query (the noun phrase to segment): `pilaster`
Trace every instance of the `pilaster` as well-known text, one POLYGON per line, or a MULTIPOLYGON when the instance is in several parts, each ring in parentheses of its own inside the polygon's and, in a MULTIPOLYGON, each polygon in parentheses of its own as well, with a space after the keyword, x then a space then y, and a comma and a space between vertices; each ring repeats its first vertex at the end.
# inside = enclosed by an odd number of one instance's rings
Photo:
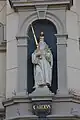
POLYGON ((67 43, 66 38, 67 40, 68 35, 64 34, 62 35, 56 34, 57 40, 57 64, 58 78, 58 89, 57 93, 60 94, 64 94, 64 96, 67 92, 68 94, 67 83, 67 68, 66 64, 67 66, 66 59, 66 51, 67 43))
POLYGON ((17 39, 17 43, 18 55, 18 62, 17 60, 18 64, 18 82, 17 85, 18 83, 17 91, 19 94, 22 93, 26 93, 27 91, 27 36, 17 36, 16 39, 17 39))

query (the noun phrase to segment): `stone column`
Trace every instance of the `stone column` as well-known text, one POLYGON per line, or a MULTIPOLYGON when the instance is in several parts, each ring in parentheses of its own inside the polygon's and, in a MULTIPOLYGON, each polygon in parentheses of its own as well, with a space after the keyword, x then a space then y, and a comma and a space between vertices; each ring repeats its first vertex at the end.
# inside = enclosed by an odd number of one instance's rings
POLYGON ((68 94, 67 83, 67 68, 66 55, 66 50, 67 44, 66 40, 68 36, 66 35, 62 35, 56 34, 57 40, 57 65, 58 79, 58 89, 57 94, 64 94, 64 96, 67 92, 68 94))
POLYGON ((20 94, 26 94, 27 88, 27 36, 20 36, 16 37, 18 41, 17 44, 18 42, 17 46, 18 50, 18 84, 17 82, 18 86, 17 90, 18 94, 22 95, 20 94))

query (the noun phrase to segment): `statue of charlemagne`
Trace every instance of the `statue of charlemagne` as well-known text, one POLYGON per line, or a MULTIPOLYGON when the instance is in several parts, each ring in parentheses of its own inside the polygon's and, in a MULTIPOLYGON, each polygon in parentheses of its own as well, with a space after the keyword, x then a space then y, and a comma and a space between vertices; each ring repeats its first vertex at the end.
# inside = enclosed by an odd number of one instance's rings
POLYGON ((42 86, 50 85, 51 87, 52 73, 53 61, 53 57, 51 51, 48 46, 44 41, 44 33, 42 32, 41 31, 38 45, 36 49, 32 54, 32 62, 34 65, 34 77, 35 83, 34 87, 36 88, 42 86))

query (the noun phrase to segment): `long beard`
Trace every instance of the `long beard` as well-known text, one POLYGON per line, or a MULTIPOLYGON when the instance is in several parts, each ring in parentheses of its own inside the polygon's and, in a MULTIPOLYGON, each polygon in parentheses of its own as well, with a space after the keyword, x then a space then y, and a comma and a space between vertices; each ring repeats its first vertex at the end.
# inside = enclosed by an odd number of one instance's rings
POLYGON ((40 41, 39 46, 40 46, 40 50, 43 50, 45 47, 45 43, 42 41, 40 41))

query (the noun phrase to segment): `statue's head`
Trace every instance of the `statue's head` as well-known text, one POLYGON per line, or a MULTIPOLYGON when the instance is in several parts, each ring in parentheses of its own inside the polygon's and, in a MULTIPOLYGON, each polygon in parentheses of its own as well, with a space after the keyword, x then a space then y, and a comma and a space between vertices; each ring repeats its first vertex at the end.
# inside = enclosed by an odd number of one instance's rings
POLYGON ((40 41, 44 41, 44 32, 41 32, 40 35, 40 41))

